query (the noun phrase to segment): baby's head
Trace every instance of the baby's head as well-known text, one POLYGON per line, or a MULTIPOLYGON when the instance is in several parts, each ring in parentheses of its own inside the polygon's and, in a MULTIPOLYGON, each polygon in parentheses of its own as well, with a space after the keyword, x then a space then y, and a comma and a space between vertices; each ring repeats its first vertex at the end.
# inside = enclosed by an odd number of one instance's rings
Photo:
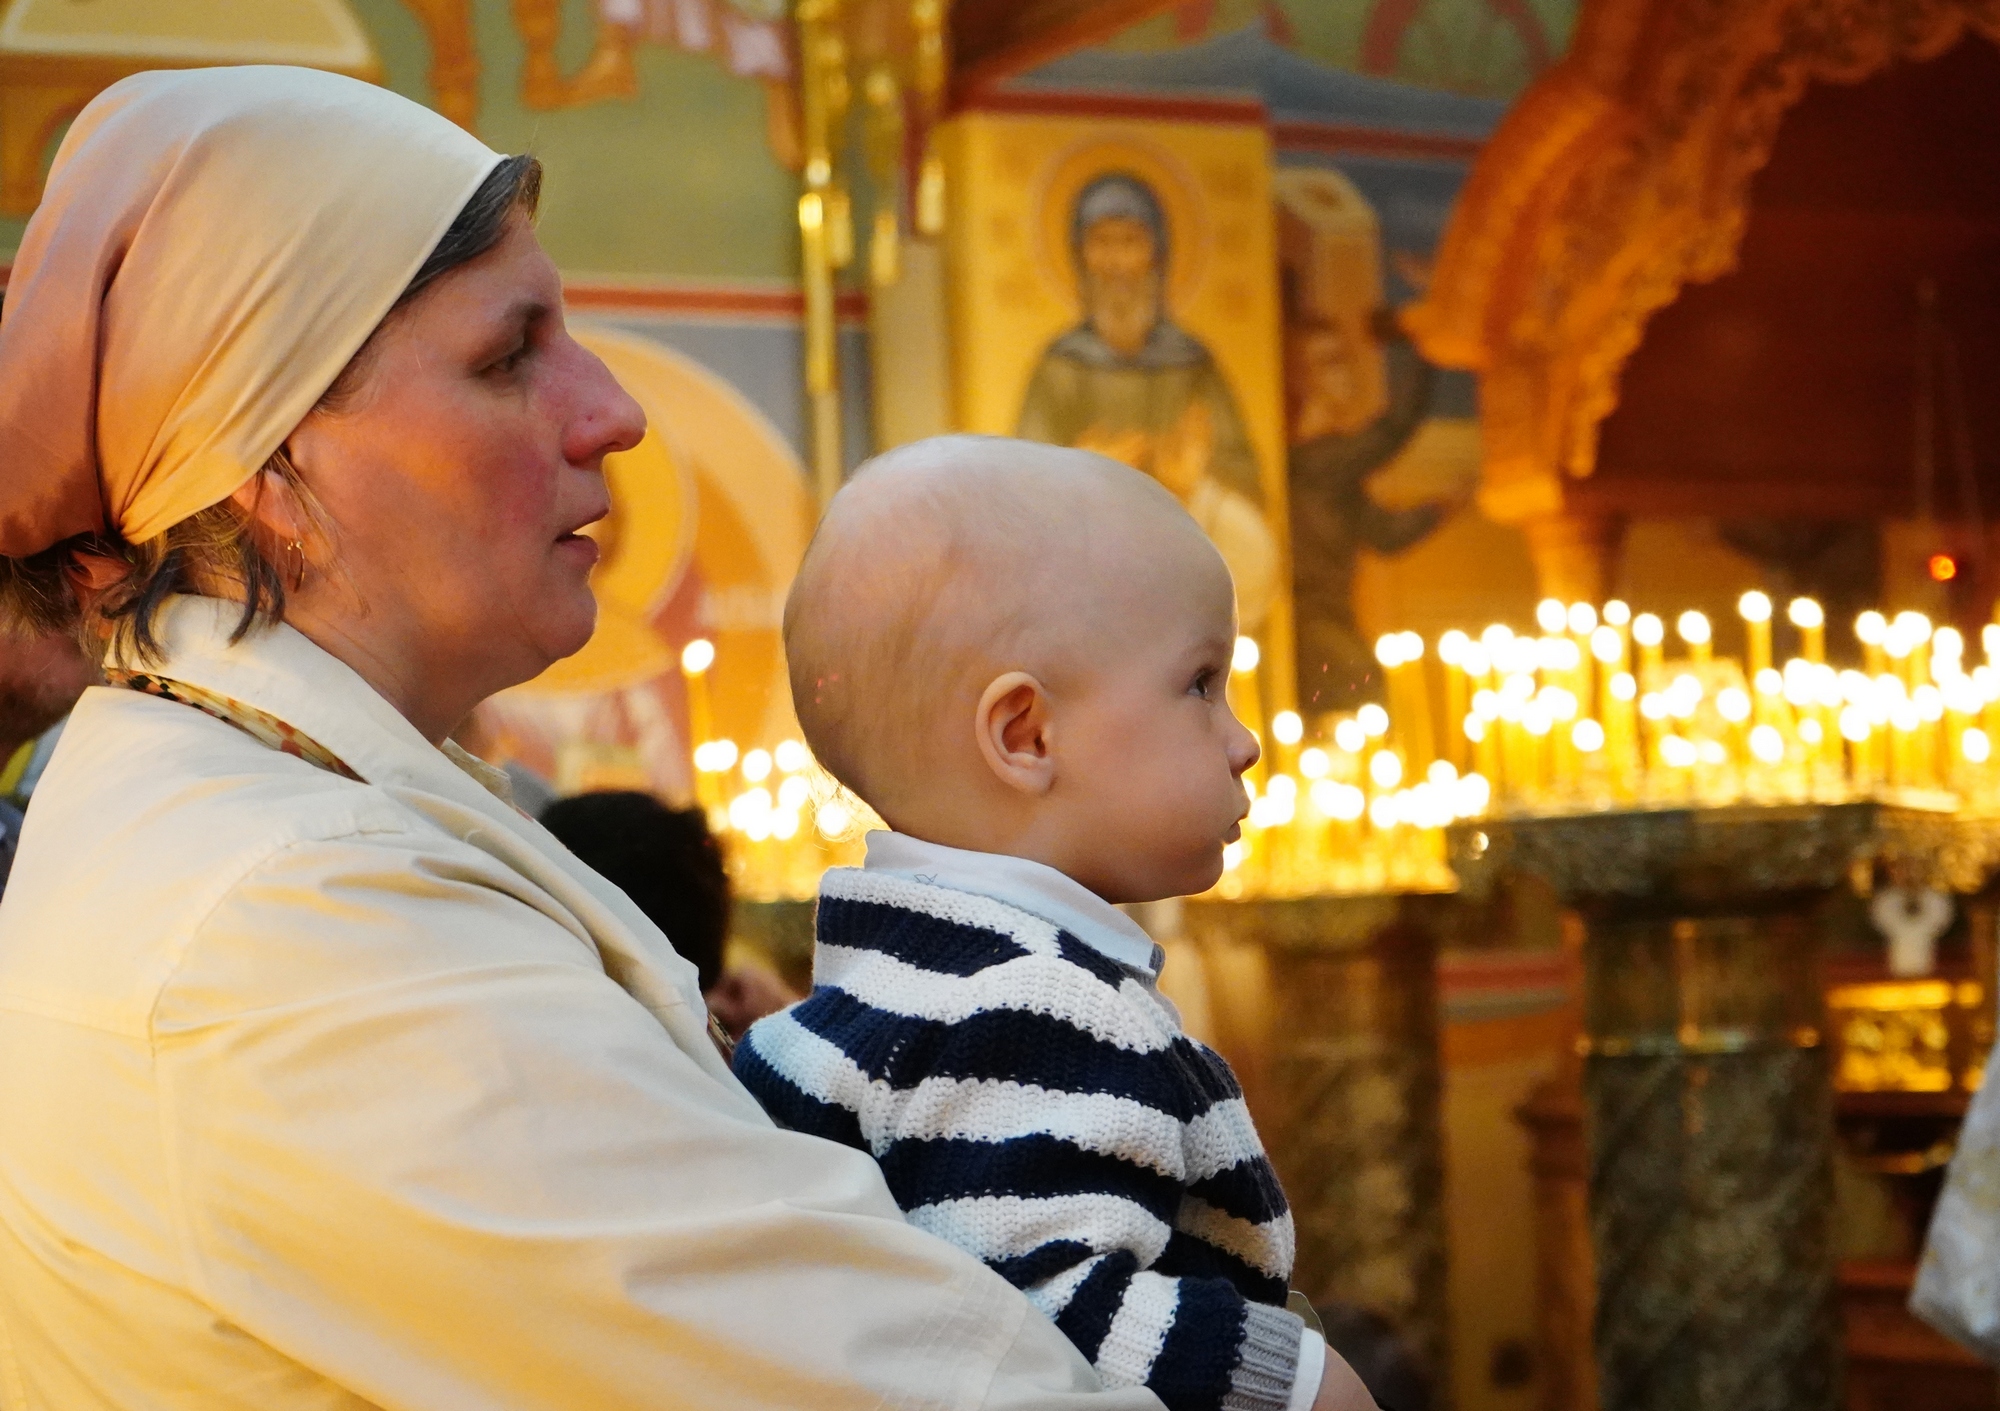
POLYGON ((999 438, 956 436, 917 442, 874 459, 835 497, 803 562, 786 609, 785 638, 795 703, 805 735, 823 764, 899 831, 947 846, 1026 857, 1055 867, 1114 903, 1199 892, 1214 883, 1248 804, 1240 776, 1257 759, 1257 741, 1232 715, 1225 696, 1235 634, 1234 589, 1219 553, 1173 497, 1145 474, 1091 453, 999 438))

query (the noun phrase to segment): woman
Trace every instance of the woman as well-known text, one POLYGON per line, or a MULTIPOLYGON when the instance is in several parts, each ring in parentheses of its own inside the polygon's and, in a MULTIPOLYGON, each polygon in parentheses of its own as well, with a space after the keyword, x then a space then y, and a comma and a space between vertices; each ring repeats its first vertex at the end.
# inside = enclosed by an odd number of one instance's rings
POLYGON ((581 647, 592 627, 590 522, 607 511, 601 460, 643 434, 637 407, 564 331, 559 280, 528 225, 539 173, 385 91, 304 70, 246 68, 141 75, 107 90, 71 128, 17 260, 0 339, 0 594, 14 617, 107 640, 109 688, 86 692, 37 793, 0 923, 0 1400, 37 1407, 538 1408, 1150 1405, 1142 1394, 1103 1394, 1065 1338, 979 1263, 905 1225, 867 1157, 775 1128, 732 1080, 710 1037, 691 968, 634 907, 506 802, 504 781, 444 738, 475 702, 581 647))

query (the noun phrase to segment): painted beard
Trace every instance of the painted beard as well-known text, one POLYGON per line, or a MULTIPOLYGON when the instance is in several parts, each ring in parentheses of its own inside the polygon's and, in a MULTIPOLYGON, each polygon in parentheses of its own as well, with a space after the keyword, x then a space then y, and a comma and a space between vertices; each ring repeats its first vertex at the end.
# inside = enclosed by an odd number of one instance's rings
POLYGON ((1133 275, 1092 275, 1089 280, 1089 308, 1091 325, 1106 342, 1130 357, 1142 346, 1160 316, 1157 281, 1149 272, 1133 275))

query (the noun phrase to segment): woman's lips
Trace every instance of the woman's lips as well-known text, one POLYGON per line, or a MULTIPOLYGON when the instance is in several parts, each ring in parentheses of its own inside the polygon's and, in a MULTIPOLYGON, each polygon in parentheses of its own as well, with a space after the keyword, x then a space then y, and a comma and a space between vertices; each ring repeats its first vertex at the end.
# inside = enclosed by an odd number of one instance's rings
POLYGON ((601 552, 600 547, 592 537, 579 532, 572 532, 559 537, 556 543, 558 548, 565 549, 586 557, 593 564, 599 559, 601 552))

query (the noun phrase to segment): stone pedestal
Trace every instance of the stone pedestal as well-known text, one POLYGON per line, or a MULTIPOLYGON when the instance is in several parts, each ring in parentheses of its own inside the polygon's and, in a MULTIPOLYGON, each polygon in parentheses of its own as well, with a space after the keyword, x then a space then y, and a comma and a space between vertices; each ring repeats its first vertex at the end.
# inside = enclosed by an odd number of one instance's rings
POLYGON ((1812 907, 1819 897, 1880 857, 1951 890, 1975 891, 1995 857, 1991 827, 1872 804, 1653 811, 1461 825, 1452 832, 1453 863, 1474 891, 1506 868, 1543 876, 1585 920, 1585 1116, 1596 1283, 1595 1341, 1601 1403, 1609 1411, 1833 1411, 1840 1403, 1840 1345, 1833 1298, 1831 1097, 1812 907))
POLYGON ((1436 949, 1458 901, 1445 895, 1186 903, 1187 935, 1205 948, 1258 946, 1267 958, 1269 1020, 1263 1108, 1258 1121, 1292 1205, 1299 1241, 1294 1285, 1316 1302, 1337 1299, 1379 1313, 1404 1337, 1432 1379, 1435 1406, 1447 1406, 1450 1391, 1436 978, 1436 949))

